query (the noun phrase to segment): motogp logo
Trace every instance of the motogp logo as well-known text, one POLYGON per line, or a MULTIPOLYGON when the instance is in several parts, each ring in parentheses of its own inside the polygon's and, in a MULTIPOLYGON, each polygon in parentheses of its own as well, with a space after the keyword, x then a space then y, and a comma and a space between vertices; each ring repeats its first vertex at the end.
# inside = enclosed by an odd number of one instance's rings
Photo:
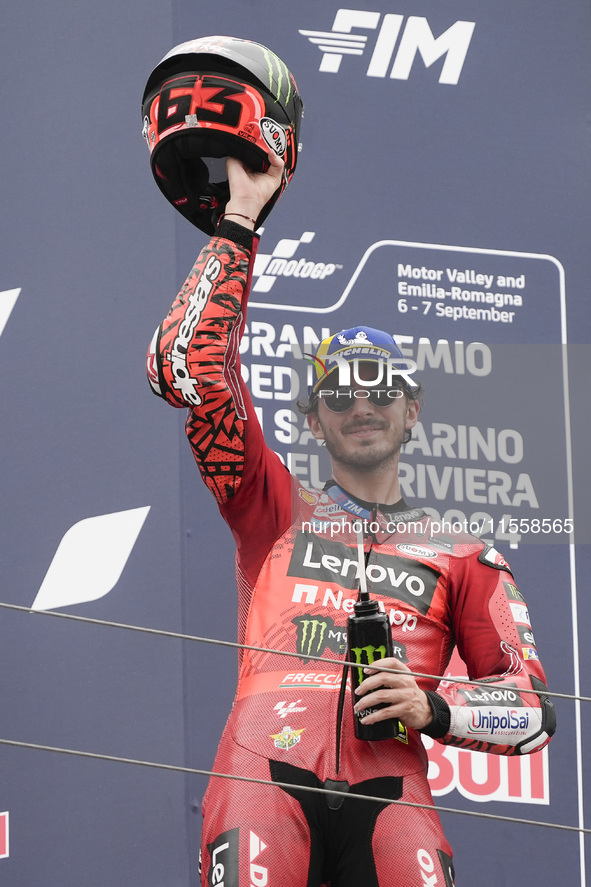
POLYGON ((280 718, 286 718, 288 714, 295 713, 299 713, 307 710, 307 707, 299 704, 303 700, 299 699, 294 702, 281 701, 274 706, 274 710, 280 718))

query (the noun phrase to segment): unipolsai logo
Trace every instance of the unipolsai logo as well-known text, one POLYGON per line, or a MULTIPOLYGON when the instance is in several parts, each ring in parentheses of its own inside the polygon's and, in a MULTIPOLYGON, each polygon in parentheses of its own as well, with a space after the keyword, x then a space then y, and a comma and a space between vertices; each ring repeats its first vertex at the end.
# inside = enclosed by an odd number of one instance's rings
POLYGON ((467 55, 476 22, 457 20, 436 37, 426 18, 421 16, 409 16, 406 20, 403 14, 386 13, 383 17, 380 12, 341 8, 336 13, 331 31, 298 30, 301 35, 308 38, 322 53, 319 71, 327 73, 338 73, 344 55, 359 57, 372 51, 365 76, 403 80, 408 80, 417 54, 428 69, 438 60, 443 59, 438 82, 442 84, 457 85, 467 55), (353 29, 370 30, 376 38, 372 49, 366 34, 354 33, 353 29))

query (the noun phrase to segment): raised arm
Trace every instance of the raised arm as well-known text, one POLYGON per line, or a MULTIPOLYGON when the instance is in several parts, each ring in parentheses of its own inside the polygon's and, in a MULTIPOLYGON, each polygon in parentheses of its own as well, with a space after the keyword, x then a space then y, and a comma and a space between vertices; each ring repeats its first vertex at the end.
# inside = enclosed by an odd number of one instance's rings
POLYGON ((268 173, 251 173, 235 158, 228 158, 227 164, 231 195, 225 215, 213 237, 202 251, 165 319, 155 332, 148 354, 148 377, 153 391, 174 407, 191 409, 188 424, 189 439, 204 480, 221 505, 236 494, 241 481, 246 413, 245 395, 239 373, 238 347, 245 320, 245 310, 252 265, 259 239, 253 233, 255 218, 281 181, 283 162, 273 154, 268 173))
POLYGON ((246 573, 257 573, 264 551, 252 537, 253 516, 267 527, 267 536, 289 525, 291 478, 277 456, 266 446, 248 394, 240 375, 239 344, 245 320, 246 303, 258 237, 253 233, 254 223, 262 207, 280 185, 283 162, 271 154, 269 170, 265 173, 251 173, 240 161, 229 158, 227 163, 231 197, 216 233, 202 251, 165 319, 155 332, 148 354, 148 376, 153 391, 174 407, 188 408, 187 435, 204 481, 215 497, 224 517, 232 527, 246 573))

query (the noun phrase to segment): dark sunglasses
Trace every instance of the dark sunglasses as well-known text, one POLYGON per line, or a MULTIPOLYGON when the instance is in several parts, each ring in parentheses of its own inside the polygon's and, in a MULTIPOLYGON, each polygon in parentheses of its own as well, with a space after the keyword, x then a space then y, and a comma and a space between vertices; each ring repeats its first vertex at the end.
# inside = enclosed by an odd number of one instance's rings
POLYGON ((330 411, 337 413, 343 413, 352 408, 357 400, 367 400, 374 405, 380 407, 387 407, 403 396, 404 392, 401 388, 377 386, 369 388, 359 388, 343 387, 335 389, 322 389, 318 392, 318 396, 330 411))

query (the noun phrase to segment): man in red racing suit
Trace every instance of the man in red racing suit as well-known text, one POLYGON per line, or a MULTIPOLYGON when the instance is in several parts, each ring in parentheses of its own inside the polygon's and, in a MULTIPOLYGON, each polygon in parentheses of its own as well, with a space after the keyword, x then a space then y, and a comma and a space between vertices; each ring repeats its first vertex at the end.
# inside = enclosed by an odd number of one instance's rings
POLYGON ((443 743, 494 754, 524 754, 542 749, 554 731, 555 719, 540 661, 524 648, 523 633, 529 625, 526 607, 505 560, 473 535, 442 535, 421 509, 410 509, 401 498, 396 475, 400 445, 417 418, 419 405, 409 391, 384 408, 358 397, 347 412, 332 413, 318 400, 308 418, 314 436, 325 439, 334 467, 333 479, 322 492, 303 488, 266 445, 240 372, 238 350, 257 239, 252 221, 277 185, 280 165, 273 159, 268 173, 253 174, 233 160, 228 161, 231 198, 217 231, 201 254, 151 344, 147 371, 153 390, 173 406, 188 408, 187 435, 200 470, 237 542, 238 641, 266 651, 242 651, 235 702, 221 740, 214 771, 280 783, 276 785, 212 777, 203 803, 202 884, 230 887, 285 885, 292 887, 405 887, 454 885, 452 854, 434 810, 426 778, 427 762, 421 731, 443 743), (367 717, 367 721, 396 717, 404 728, 398 738, 369 743, 354 737, 349 686, 342 682, 346 621, 357 595, 358 573, 353 522, 364 514, 372 518, 372 533, 365 537, 366 578, 372 595, 389 615, 394 631, 394 656, 375 664, 400 673, 374 671, 363 681, 360 708, 384 701, 389 706, 367 717), (443 676, 455 644, 473 680, 493 682, 488 686, 414 678, 409 672, 443 676), (289 658, 275 651, 288 651, 303 658, 289 658), (306 790, 328 788, 331 794, 306 790))

